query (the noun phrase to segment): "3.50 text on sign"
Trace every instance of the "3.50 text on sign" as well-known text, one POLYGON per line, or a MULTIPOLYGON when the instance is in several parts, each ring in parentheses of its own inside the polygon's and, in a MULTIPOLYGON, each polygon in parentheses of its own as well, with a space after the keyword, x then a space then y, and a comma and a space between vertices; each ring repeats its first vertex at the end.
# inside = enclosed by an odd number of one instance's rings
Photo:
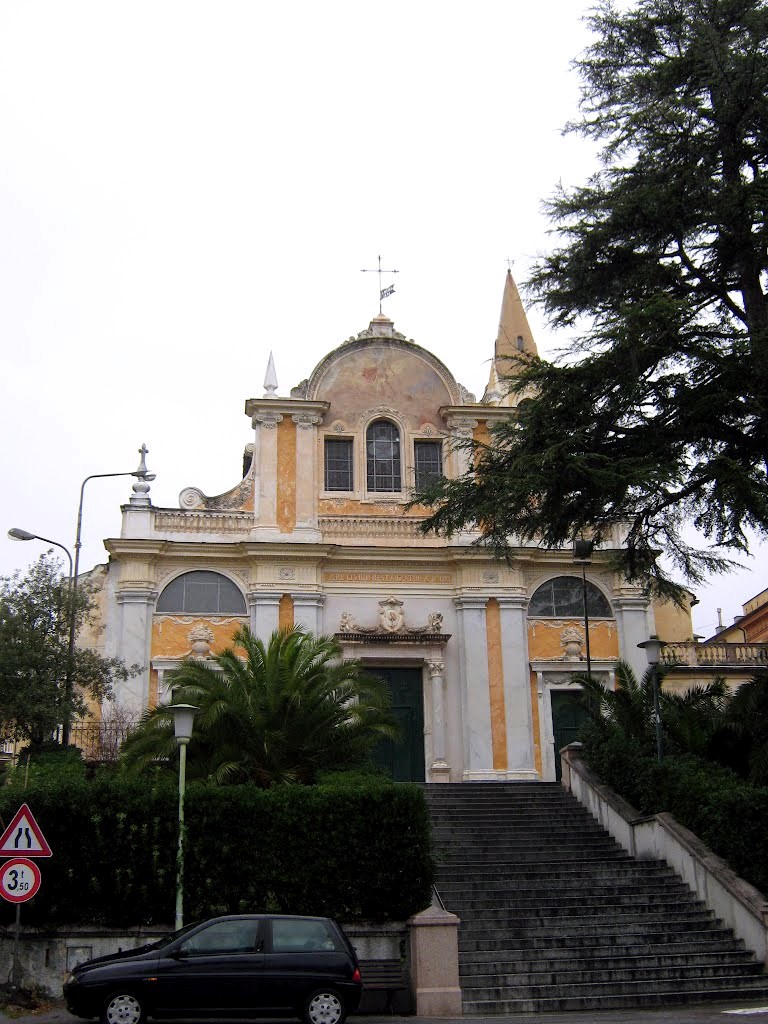
POLYGON ((35 862, 27 859, 18 858, 5 862, 0 869, 0 895, 7 901, 13 903, 21 903, 33 897, 40 888, 41 880, 41 871, 35 862))

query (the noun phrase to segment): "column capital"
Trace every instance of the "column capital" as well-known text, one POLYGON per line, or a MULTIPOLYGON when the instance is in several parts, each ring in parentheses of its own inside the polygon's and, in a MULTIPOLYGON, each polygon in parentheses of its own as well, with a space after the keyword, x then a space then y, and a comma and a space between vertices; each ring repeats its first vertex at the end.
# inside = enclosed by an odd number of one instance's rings
POLYGON ((293 414, 291 418, 299 429, 308 430, 322 423, 323 417, 318 415, 314 415, 307 413, 293 414))
POLYGON ((283 593, 278 593, 274 591, 249 591, 246 596, 250 606, 261 605, 271 605, 278 606, 283 593))
POLYGON ((467 594, 463 594, 453 598, 454 606, 459 610, 470 610, 468 609, 484 610, 489 599, 487 595, 467 594))
POLYGON ((295 606, 302 606, 320 608, 323 606, 326 600, 326 594, 319 592, 303 592, 290 592, 290 595, 294 602, 295 606))
POLYGON ((276 429, 277 424, 281 422, 283 418, 282 414, 275 411, 264 411, 253 414, 252 418, 252 424, 255 429, 260 426, 268 429, 276 429))
POLYGON ((133 588, 118 591, 116 594, 116 600, 118 604, 145 604, 154 603, 158 596, 158 592, 154 588, 138 587, 131 587, 133 588))

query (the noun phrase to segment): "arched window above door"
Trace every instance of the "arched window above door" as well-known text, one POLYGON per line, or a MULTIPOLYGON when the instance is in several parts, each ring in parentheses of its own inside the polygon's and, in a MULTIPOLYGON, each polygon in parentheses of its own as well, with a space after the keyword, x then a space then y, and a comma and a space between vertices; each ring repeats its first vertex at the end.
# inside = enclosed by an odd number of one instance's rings
POLYGON ((191 571, 178 576, 165 587, 159 597, 156 609, 157 613, 169 613, 193 615, 246 615, 245 601, 240 591, 234 583, 222 574, 212 571, 191 571))
POLYGON ((401 492, 401 462, 400 439, 398 428, 389 420, 375 420, 367 429, 366 438, 367 492, 401 492))
MULTIPOLYGON (((529 603, 528 617, 583 618, 585 613, 584 602, 584 585, 582 579, 576 576, 561 576, 549 580, 536 590, 529 603)), ((600 590, 592 582, 586 581, 587 610, 590 618, 612 618, 613 614, 609 603, 600 590)))

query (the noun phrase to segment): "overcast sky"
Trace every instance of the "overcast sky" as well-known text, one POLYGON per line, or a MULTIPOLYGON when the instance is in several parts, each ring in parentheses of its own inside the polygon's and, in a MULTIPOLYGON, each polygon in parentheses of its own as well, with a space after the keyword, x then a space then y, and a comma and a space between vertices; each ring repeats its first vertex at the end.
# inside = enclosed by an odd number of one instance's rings
MULTIPOLYGON (((560 180, 575 185, 595 166, 592 147, 559 131, 576 108, 580 83, 568 64, 588 41, 581 0, 524 4, 510 0, 425 0, 290 2, 162 0, 122 2, 0 0, 0 304, 3 519, 0 543, 0 575, 27 567, 43 547, 4 539, 12 525, 73 546, 80 482, 90 473, 132 471, 146 441, 154 504, 175 508, 181 488, 193 484, 212 496, 236 484, 251 431, 243 401, 261 396, 269 351, 273 350, 281 396, 306 376, 329 349, 362 330, 378 311, 377 279, 359 271, 382 263, 400 270, 385 308, 401 332, 435 353, 479 397, 487 380, 508 258, 521 284, 535 255, 548 245, 542 203, 560 180)), ((86 489, 81 567, 107 560, 102 538, 120 533, 119 505, 129 497, 132 480, 93 480, 86 489)), ((700 589, 696 628, 707 636, 716 627, 718 606, 727 622, 768 582, 752 562, 749 570, 700 589)), ((530 317, 541 353, 550 355, 561 343, 533 311, 530 317)))

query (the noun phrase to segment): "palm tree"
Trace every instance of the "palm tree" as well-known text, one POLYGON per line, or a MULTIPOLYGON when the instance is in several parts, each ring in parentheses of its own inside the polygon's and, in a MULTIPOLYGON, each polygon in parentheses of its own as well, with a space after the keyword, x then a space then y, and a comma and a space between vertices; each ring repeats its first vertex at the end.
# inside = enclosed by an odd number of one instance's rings
MULTIPOLYGON (((189 778, 207 778, 219 784, 252 781, 265 788, 280 782, 312 782, 319 770, 359 765, 381 737, 399 738, 398 728, 390 712, 387 688, 380 679, 366 674, 358 661, 343 660, 341 645, 332 637, 312 635, 301 628, 274 632, 267 644, 255 638, 248 627, 241 627, 233 637, 234 645, 213 658, 214 665, 188 658, 172 676, 173 703, 189 703, 199 708, 188 750, 189 778)), ((122 754, 125 767, 133 773, 176 761, 172 716, 166 703, 146 712, 136 730, 127 740, 122 754)))
MULTIPOLYGON (((593 723, 603 733, 614 732, 650 751, 655 744, 654 705, 654 670, 657 674, 659 686, 668 666, 649 667, 639 682, 629 663, 618 661, 616 667, 616 689, 606 689, 596 678, 579 674, 572 679, 582 687, 579 702, 593 723)), ((725 724, 730 697, 726 681, 719 676, 711 684, 693 686, 681 694, 660 689, 659 708, 666 751, 677 754, 689 753, 705 757, 711 756, 711 747, 725 724)))
POLYGON ((755 786, 768 786, 768 672, 761 672, 749 681, 741 685, 732 698, 728 711, 728 727, 733 741, 727 745, 722 760, 748 779, 755 786))

